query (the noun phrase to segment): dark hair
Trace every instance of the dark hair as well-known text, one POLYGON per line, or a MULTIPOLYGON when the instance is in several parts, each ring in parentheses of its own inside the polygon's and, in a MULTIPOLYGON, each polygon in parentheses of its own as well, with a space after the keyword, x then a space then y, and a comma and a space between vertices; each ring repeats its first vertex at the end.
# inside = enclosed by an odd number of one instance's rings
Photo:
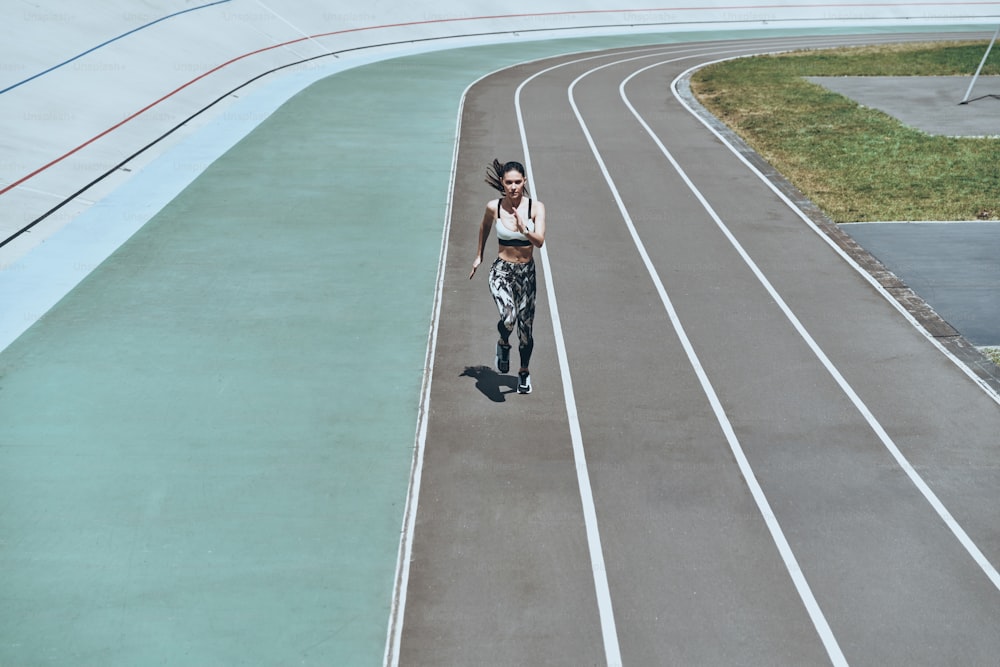
MULTIPOLYGON (((505 192, 503 185, 503 176, 510 171, 516 171, 526 178, 526 168, 519 162, 511 161, 501 164, 498 159, 494 159, 491 165, 487 168, 485 182, 495 189, 501 192, 505 192)), ((524 192, 528 195, 528 190, 527 183, 525 183, 524 192)))

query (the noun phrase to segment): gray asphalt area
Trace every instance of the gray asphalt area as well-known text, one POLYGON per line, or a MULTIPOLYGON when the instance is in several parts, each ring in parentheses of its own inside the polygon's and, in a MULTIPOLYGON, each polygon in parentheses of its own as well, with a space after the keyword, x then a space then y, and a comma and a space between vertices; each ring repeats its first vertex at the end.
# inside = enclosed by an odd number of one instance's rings
POLYGON ((811 81, 850 98, 865 106, 880 110, 896 118, 907 125, 933 135, 972 137, 1000 136, 1000 76, 980 76, 976 82, 967 104, 961 104, 972 81, 972 76, 910 77, 860 77, 806 77, 811 81))
POLYGON ((951 222, 947 223, 855 223, 841 226, 867 250, 919 295, 945 320, 975 346, 1000 346, 1000 260, 997 255, 1000 244, 1000 222, 951 222))

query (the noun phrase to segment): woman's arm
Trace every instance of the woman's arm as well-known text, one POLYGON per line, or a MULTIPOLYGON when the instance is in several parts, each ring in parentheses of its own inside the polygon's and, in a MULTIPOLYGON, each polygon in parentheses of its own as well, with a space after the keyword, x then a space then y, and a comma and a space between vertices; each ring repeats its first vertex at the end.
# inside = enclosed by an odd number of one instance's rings
POLYGON ((480 224, 477 247, 478 251, 473 263, 472 270, 469 277, 471 280, 476 272, 482 261, 486 243, 488 239, 489 233, 495 214, 491 209, 491 201, 486 207, 483 218, 480 224))
POLYGON ((521 218, 519 214, 515 211, 517 226, 518 230, 531 242, 534 247, 541 248, 544 243, 545 231, 545 208, 541 201, 534 200, 533 205, 532 218, 534 222, 534 231, 527 231, 526 224, 521 218))

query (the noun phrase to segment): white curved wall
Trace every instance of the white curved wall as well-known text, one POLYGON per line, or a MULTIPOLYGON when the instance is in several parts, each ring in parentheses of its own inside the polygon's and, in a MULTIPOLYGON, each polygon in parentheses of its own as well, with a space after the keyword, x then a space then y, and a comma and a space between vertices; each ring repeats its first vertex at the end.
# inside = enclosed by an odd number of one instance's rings
POLYGON ((482 0, 442 0, 430 11, 400 0, 376 0, 349 10, 346 3, 309 0, 149 0, 138 7, 134 0, 108 0, 87 4, 68 0, 37 0, 30 3, 5 3, 0 16, 0 153, 0 241, 59 206, 34 232, 34 243, 97 200, 159 154, 212 118, 229 117, 246 128, 264 118, 241 117, 237 99, 262 83, 250 83, 104 179, 104 174, 217 99, 276 68, 286 68, 261 80, 296 74, 299 88, 311 80, 359 64, 406 53, 489 42, 633 32, 830 26, 995 24, 1000 22, 1000 4, 983 2, 861 3, 772 0, 766 6, 738 0, 661 3, 647 9, 620 9, 604 0, 539 0, 512 14, 508 6, 482 0))

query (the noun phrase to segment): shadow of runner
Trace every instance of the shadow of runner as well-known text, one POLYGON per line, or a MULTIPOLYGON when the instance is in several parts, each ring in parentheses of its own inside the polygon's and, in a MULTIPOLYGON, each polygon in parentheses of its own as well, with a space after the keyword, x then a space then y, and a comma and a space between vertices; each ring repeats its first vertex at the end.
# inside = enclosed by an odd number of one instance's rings
POLYGON ((508 375, 501 375, 489 366, 467 366, 460 377, 471 377, 476 379, 476 387, 481 393, 494 402, 505 402, 505 394, 516 392, 516 377, 508 375), (509 391, 502 391, 505 386, 509 391))

